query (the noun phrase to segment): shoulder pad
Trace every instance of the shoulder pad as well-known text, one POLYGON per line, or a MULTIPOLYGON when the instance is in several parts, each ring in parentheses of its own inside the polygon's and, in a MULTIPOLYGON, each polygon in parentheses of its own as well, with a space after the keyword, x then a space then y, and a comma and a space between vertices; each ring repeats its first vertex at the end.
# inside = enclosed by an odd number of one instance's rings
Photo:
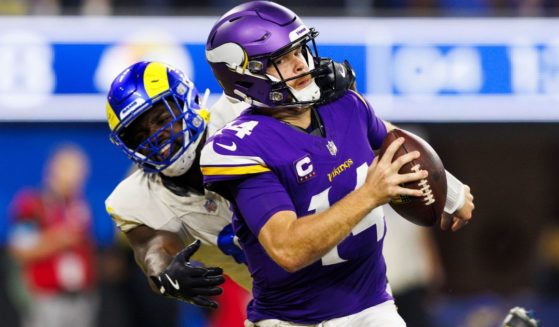
POLYGON ((250 141, 252 132, 259 124, 259 120, 241 119, 237 119, 227 125, 208 140, 202 151, 200 163, 201 169, 205 179, 220 180, 237 178, 244 175, 260 173, 270 171, 263 159, 255 155, 254 142, 250 141))

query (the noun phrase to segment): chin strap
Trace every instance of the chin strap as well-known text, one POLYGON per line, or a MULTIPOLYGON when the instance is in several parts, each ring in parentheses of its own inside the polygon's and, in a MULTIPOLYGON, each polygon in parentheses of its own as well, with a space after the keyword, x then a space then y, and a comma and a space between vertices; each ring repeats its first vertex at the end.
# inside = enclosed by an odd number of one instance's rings
POLYGON ((314 102, 319 100, 320 98, 321 92, 319 87, 314 80, 309 84, 309 85, 304 88, 300 90, 296 90, 291 87, 288 88, 298 102, 314 102))
POLYGON ((196 150, 202 138, 202 133, 195 142, 189 145, 189 146, 184 152, 184 153, 179 156, 176 161, 175 161, 165 169, 160 172, 169 177, 173 177, 180 176, 186 173, 191 167, 196 158, 196 150))
MULTIPOLYGON (((288 85, 284 82, 294 99, 292 98, 293 104, 299 103, 303 103, 304 106, 307 106, 319 101, 321 97, 321 90, 316 82, 314 77, 312 73, 307 74, 313 78, 310 84, 301 90, 297 90, 288 85)), ((282 80, 270 74, 265 74, 269 79, 274 82, 282 82, 282 80)), ((290 103, 286 103, 277 107, 290 106, 290 103)))

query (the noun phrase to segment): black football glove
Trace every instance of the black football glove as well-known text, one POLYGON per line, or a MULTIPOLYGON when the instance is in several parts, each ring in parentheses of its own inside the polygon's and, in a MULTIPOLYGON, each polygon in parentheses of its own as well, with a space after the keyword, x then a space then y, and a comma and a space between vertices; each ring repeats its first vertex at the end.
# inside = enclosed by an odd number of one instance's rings
POLYGON ((207 297, 222 294, 222 289, 217 286, 225 282, 222 269, 215 267, 195 267, 190 264, 190 257, 199 249, 201 242, 197 240, 178 253, 166 269, 157 276, 150 276, 152 280, 158 288, 162 295, 185 301, 202 307, 213 308, 217 308, 219 304, 209 299, 207 297))
POLYGON ((538 327, 538 321, 532 317, 531 312, 527 311, 523 308, 519 307, 514 307, 516 308, 511 309, 503 322, 501 326, 504 327, 538 327))
POLYGON ((315 76, 315 80, 321 91, 321 95, 319 104, 327 103, 335 100, 345 94, 347 90, 351 89, 355 90, 355 73, 350 64, 346 59, 343 63, 336 62, 329 58, 320 58, 320 61, 316 70, 315 76))

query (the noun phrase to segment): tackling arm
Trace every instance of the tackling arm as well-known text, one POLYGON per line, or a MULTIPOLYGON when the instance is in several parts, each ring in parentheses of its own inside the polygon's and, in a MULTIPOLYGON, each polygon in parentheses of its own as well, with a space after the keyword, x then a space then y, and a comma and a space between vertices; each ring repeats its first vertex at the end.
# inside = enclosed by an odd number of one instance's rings
MULTIPOLYGON (((157 231, 144 225, 141 225, 127 232, 126 235, 131 245, 134 252, 135 260, 146 276, 157 276, 169 265, 173 258, 184 246, 181 240, 176 234, 166 231, 157 231)), ((147 278, 153 290, 159 292, 151 280, 147 278)))
POLYGON ((191 266, 190 258, 198 249, 200 245, 199 240, 183 249, 183 243, 176 234, 166 231, 157 231, 143 225, 135 228, 126 233, 133 249, 136 261, 148 278, 148 282, 153 290, 163 295, 182 300, 204 307, 217 308, 217 303, 208 299, 207 296, 218 295, 223 291, 218 286, 224 282, 221 268, 211 267, 207 268, 191 266))

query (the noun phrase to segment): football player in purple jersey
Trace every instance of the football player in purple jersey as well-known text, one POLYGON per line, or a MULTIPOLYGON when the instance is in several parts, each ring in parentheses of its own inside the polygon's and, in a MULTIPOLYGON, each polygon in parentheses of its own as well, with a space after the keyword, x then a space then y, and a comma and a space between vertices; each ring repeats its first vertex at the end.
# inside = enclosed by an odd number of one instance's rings
MULTIPOLYGON (((201 167, 206 186, 231 199, 236 215, 233 219, 233 226, 242 246, 253 280, 253 300, 249 303, 247 326, 404 326, 390 295, 385 275, 386 269, 382 253, 383 238, 386 233, 382 205, 398 195, 422 196, 421 191, 401 187, 404 183, 425 178, 428 172, 422 170, 408 174, 398 174, 399 168, 420 155, 414 151, 391 162, 395 152, 404 142, 400 138, 390 146, 380 161, 374 153, 393 126, 377 117, 373 109, 359 94, 350 90, 334 101, 323 103, 321 89, 314 78, 322 67, 314 40, 319 32, 304 25, 297 15, 283 6, 267 1, 256 1, 237 6, 219 19, 208 36, 206 56, 215 76, 231 99, 248 103, 252 107, 207 140, 201 155, 201 167)), ((471 219, 474 206, 470 189, 448 173, 449 189, 445 211, 451 215, 453 231, 459 229, 471 219)), ((443 219, 441 227, 446 227, 450 219, 443 219)))
MULTIPOLYGON (((211 122, 214 130, 232 119, 248 105, 241 104, 234 106, 226 99, 220 99, 210 108, 211 118, 204 106, 192 81, 180 71, 163 63, 153 62, 139 62, 130 66, 115 78, 107 97, 106 113, 111 132, 110 138, 140 169, 134 172, 120 183, 106 200, 107 211, 130 242, 136 259, 154 290, 162 295, 186 301, 200 306, 216 308, 218 303, 207 297, 222 293, 218 286, 224 281, 221 268, 240 286, 250 289, 251 281, 243 259, 243 254, 236 244, 231 227, 231 212, 226 201, 212 192, 205 191, 202 184, 202 176, 198 165, 199 154, 207 134, 213 129, 206 125, 211 122), (191 256, 199 256, 194 258, 214 267, 208 268, 196 266, 190 263, 191 256)), ((355 80, 348 63, 337 63, 322 57, 320 74, 317 78, 324 94, 321 101, 328 102, 341 95, 355 80), (344 76, 339 75, 340 70, 344 72, 344 76)))

